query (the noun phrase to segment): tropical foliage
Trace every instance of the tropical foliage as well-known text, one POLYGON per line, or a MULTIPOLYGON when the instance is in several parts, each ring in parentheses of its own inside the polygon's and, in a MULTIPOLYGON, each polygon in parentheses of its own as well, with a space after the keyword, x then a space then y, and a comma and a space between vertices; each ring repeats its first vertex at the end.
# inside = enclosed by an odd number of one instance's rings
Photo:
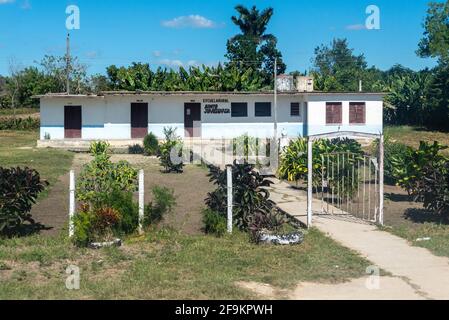
MULTIPOLYGON (((334 154, 349 154, 352 156, 347 158, 347 166, 351 165, 353 160, 358 160, 363 154, 361 146, 356 140, 344 138, 346 139, 318 140, 313 143, 313 176, 314 178, 313 185, 318 188, 322 183, 322 175, 328 166, 327 161, 323 164, 323 156, 334 154)), ((290 142, 289 146, 282 150, 279 171, 279 178, 292 182, 307 181, 308 177, 308 151, 307 153, 308 143, 306 138, 299 138, 290 142)), ((344 170, 345 167, 342 162, 340 170, 344 170)), ((333 158, 332 156, 330 165, 332 165, 333 158)), ((338 173, 333 172, 338 175, 338 173)))
POLYGON ((417 150, 410 148, 404 158, 393 158, 394 173, 399 185, 405 189, 418 202, 423 202, 426 209, 441 214, 445 216, 449 216, 449 159, 440 152, 448 148, 436 142, 432 144, 421 141, 420 146, 417 150))
POLYGON ((26 168, 13 168, 9 169, 0 167, 0 235, 11 236, 18 232, 18 229, 26 223, 31 224, 36 224, 30 213, 33 204, 35 203, 38 196, 48 185, 47 181, 42 181, 38 172, 32 169, 26 168))
MULTIPOLYGON (((233 187, 233 212, 235 224, 242 230, 248 230, 249 225, 253 216, 257 213, 264 214, 268 214, 274 209, 274 203, 269 200, 270 194, 266 188, 272 184, 271 180, 266 179, 254 170, 254 166, 246 162, 242 164, 235 162, 232 167, 233 187)), ((217 167, 209 165, 210 174, 209 172, 210 181, 217 186, 216 190, 208 194, 206 201, 207 206, 213 211, 218 213, 224 217, 227 217, 227 172, 222 170, 217 167)))

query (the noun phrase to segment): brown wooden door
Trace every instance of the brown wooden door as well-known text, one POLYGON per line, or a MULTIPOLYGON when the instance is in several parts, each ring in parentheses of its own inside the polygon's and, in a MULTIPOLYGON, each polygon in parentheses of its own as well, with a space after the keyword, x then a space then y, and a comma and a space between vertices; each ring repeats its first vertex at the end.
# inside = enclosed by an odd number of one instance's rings
POLYGON ((144 138, 148 133, 148 103, 131 103, 131 135, 132 139, 137 139, 144 138))
POLYGON ((185 129, 185 136, 188 137, 200 137, 201 135, 201 104, 199 103, 186 103, 185 106, 184 114, 185 118, 184 117, 185 129))
POLYGON ((64 106, 64 119, 65 139, 82 139, 82 106, 64 106))

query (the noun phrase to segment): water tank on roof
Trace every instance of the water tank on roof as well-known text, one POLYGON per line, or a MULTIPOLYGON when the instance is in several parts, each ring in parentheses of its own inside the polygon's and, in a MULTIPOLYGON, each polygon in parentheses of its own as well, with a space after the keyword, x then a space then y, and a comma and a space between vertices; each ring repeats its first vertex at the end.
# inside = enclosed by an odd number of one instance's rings
POLYGON ((302 92, 310 92, 314 91, 314 81, 313 77, 302 76, 298 76, 300 77, 297 77, 297 81, 296 85, 297 87, 297 91, 302 92))

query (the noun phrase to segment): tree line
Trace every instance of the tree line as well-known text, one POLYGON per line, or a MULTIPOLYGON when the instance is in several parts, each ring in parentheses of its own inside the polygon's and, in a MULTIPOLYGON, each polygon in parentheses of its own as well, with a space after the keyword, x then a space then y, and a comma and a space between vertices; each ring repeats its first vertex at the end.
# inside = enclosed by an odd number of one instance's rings
MULTIPOLYGON (((430 3, 424 23, 425 31, 417 49, 417 55, 423 58, 433 57, 438 60, 437 67, 416 71, 398 64, 385 71, 373 66, 369 66, 364 55, 355 53, 346 39, 335 39, 329 44, 322 44, 315 49, 311 69, 304 72, 294 71, 292 75, 312 75, 315 80, 315 89, 328 92, 337 91, 355 92, 359 90, 359 80, 363 85, 363 91, 375 91, 388 93, 385 99, 385 121, 390 124, 423 126, 434 129, 449 129, 449 28, 449 0, 444 3, 430 3)), ((262 10, 237 5, 236 10, 238 15, 232 17, 232 22, 241 30, 238 34, 227 41, 226 62, 215 66, 193 66, 188 68, 180 67, 176 70, 159 67, 153 71, 148 63, 135 62, 128 66, 120 66, 112 65, 106 68, 106 73, 88 76, 86 67, 75 58, 70 61, 70 86, 73 93, 95 93, 112 90, 175 91, 255 91, 273 88, 275 61, 277 61, 277 74, 284 74, 287 68, 277 47, 277 37, 266 32, 274 12, 272 8, 262 10)), ((12 64, 8 76, 0 76, 0 108, 13 108, 25 106, 37 106, 38 101, 31 99, 33 95, 66 91, 66 78, 67 74, 66 57, 45 56, 37 65, 19 69, 12 64)))

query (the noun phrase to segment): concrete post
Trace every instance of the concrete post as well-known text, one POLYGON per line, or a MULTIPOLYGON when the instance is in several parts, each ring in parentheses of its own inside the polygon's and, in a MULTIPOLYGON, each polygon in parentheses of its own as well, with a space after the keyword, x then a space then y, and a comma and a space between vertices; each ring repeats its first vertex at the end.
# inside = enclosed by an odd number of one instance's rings
POLYGON ((312 213, 313 181, 313 141, 310 137, 308 140, 308 183, 307 204, 307 226, 309 229, 312 225, 312 213))
POLYGON ((70 179, 69 188, 69 236, 70 238, 74 236, 74 221, 73 221, 75 213, 75 174, 74 170, 70 170, 70 176, 69 181, 70 179))
POLYGON ((232 234, 233 230, 233 195, 232 166, 228 165, 227 168, 227 230, 229 234, 232 234))
POLYGON ((379 219, 378 223, 381 225, 385 224, 384 223, 384 135, 381 135, 379 141, 379 197, 380 201, 379 206, 379 219))
POLYGON ((140 170, 139 173, 139 191, 138 189, 139 195, 139 234, 143 234, 143 230, 144 212, 144 170, 140 170))

